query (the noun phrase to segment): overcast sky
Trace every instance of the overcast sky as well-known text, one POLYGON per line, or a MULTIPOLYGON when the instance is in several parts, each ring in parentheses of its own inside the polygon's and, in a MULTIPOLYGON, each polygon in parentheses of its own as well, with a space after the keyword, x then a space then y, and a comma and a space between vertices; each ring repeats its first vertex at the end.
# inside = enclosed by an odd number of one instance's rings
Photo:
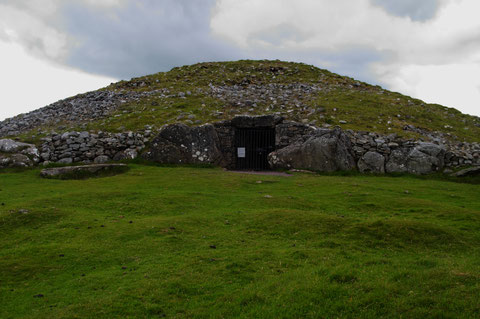
POLYGON ((182 0, 0 0, 0 119, 26 112, 75 94, 97 89, 118 80, 168 70, 174 67, 198 62, 246 59, 276 59, 304 62, 434 103, 454 107, 466 113, 480 116, 480 0, 182 0))

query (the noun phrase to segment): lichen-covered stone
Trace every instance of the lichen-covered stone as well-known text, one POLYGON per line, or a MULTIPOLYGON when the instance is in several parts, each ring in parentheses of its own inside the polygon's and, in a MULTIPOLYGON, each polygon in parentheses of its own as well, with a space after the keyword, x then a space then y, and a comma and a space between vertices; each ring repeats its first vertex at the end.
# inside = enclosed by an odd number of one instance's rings
POLYGON ((360 172, 365 173, 384 173, 385 171, 385 157, 382 155, 376 152, 369 151, 362 156, 358 162, 358 168, 360 172))
POLYGON ((150 150, 143 155, 146 159, 165 164, 207 164, 222 165, 224 159, 219 147, 219 139, 214 126, 209 124, 196 127, 189 127, 183 124, 173 124, 164 126, 156 137, 151 142, 150 150))
POLYGON ((269 162, 272 168, 279 169, 292 169, 290 168, 305 169, 326 172, 331 172, 341 170, 354 170, 356 166, 351 145, 350 140, 341 129, 337 128, 333 130, 327 130, 325 129, 319 130, 311 137, 304 142, 297 142, 286 147, 269 154, 269 162))

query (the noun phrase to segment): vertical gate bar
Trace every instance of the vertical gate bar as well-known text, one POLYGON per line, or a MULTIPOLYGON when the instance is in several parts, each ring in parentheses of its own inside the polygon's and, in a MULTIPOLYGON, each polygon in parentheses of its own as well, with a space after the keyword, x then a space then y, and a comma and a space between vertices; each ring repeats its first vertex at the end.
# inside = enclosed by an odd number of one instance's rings
POLYGON ((256 130, 255 137, 256 137, 255 144, 256 144, 255 146, 256 150, 255 167, 256 170, 259 170, 259 160, 258 162, 259 156, 259 134, 258 130, 256 130))
POLYGON ((265 152, 263 150, 265 143, 265 130, 261 130, 260 135, 261 146, 262 152, 261 156, 259 158, 261 169, 264 170, 264 154, 265 152))
POLYGON ((259 153, 260 145, 260 140, 261 134, 258 129, 256 133, 256 148, 257 152, 256 161, 256 170, 260 170, 260 164, 259 159, 261 154, 259 153))
POLYGON ((253 161, 253 170, 257 170, 257 156, 258 158, 256 143, 257 145, 257 139, 258 135, 256 131, 257 130, 252 130, 253 136, 252 143, 252 147, 254 151, 253 154, 254 154, 253 161))

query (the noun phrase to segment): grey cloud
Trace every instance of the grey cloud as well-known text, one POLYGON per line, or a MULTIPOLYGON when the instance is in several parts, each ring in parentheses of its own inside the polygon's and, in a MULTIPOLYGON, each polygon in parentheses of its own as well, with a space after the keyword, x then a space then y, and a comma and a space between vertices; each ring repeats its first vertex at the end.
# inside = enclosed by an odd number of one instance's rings
POLYGON ((167 70, 175 66, 205 61, 233 59, 238 57, 235 49, 223 43, 211 36, 209 26, 211 6, 215 4, 213 0, 163 0, 159 1, 145 0, 141 1, 131 1, 126 5, 105 11, 73 3, 63 8, 64 19, 69 35, 80 41, 80 45, 72 49, 66 63, 89 72, 121 78, 136 76, 167 70))
POLYGON ((416 21, 425 21, 430 19, 434 17, 437 11, 440 6, 439 0, 371 0, 373 4, 381 7, 385 9, 390 14, 403 17, 403 16, 407 16, 416 21))
MULTIPOLYGON (((342 47, 329 51, 314 49, 282 49, 282 44, 290 41, 301 42, 312 36, 286 23, 251 34, 249 40, 252 44, 250 50, 243 50, 214 37, 211 33, 210 26, 211 11, 216 0, 125 0, 124 5, 105 8, 100 6, 93 6, 83 1, 74 0, 66 1, 50 0, 58 6, 55 16, 49 16, 43 20, 48 26, 65 33, 69 40, 67 59, 58 62, 95 74, 100 74, 123 79, 167 70, 175 66, 207 61, 235 60, 242 58, 258 59, 263 58, 287 60, 312 64, 371 83, 379 82, 370 72, 369 67, 371 63, 387 59, 387 54, 368 47, 342 47), (253 43, 259 40, 270 45, 270 49, 263 49, 253 43)), ((390 0, 371 0, 399 14, 406 13, 424 17, 428 16, 425 12, 433 12, 437 2, 433 0, 424 0, 421 5, 409 0, 398 1, 390 0)), ((25 37, 22 44, 32 52, 39 50, 46 50, 38 39, 25 37)), ((37 11, 35 7, 25 6, 26 0, 4 0, 33 13, 37 11)))

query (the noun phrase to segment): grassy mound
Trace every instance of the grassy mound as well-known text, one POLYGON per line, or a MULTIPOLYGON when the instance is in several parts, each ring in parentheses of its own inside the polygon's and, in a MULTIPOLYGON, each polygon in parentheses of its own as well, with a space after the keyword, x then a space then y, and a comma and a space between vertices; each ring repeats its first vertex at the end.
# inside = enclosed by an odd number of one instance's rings
MULTIPOLYGON (((193 115, 196 121, 203 123, 232 118, 237 114, 250 114, 257 115, 278 112, 290 120, 313 122, 317 125, 327 124, 340 125, 346 129, 370 131, 381 133, 395 133, 407 137, 417 137, 422 134, 404 131, 404 126, 409 125, 431 132, 437 131, 448 133, 453 140, 477 141, 480 133, 480 118, 463 114, 456 109, 434 104, 427 104, 420 100, 364 83, 305 64, 276 61, 235 61, 237 62, 204 63, 176 68, 172 70, 113 84, 106 89, 144 92, 165 89, 177 96, 170 98, 161 98, 160 94, 124 105, 114 117, 91 124, 89 128, 96 129, 104 126, 113 131, 126 128, 134 130, 150 124, 158 125, 182 121, 189 123, 188 115, 193 115), (220 100, 208 94, 210 86, 236 86, 246 90, 250 85, 265 86, 274 84, 287 86, 296 83, 318 86, 321 90, 314 93, 295 96, 282 107, 280 102, 275 103, 271 100, 261 101, 257 107, 244 106, 242 101, 226 101, 220 100), (186 91, 192 94, 183 96, 186 91)), ((281 90, 275 94, 281 94, 281 90)))
POLYGON ((358 318, 387 317, 430 318, 473 318, 480 310, 477 300, 480 293, 480 214, 479 185, 406 177, 295 175, 291 177, 246 175, 209 168, 167 167, 133 165, 125 174, 106 178, 69 181, 40 179, 36 170, 0 174, 0 318, 59 318, 66 317, 99 318, 187 317, 202 318, 236 317, 245 318, 358 318))
POLYGON ((168 72, 163 72, 113 84, 103 89, 118 92, 151 92, 136 99, 127 101, 118 108, 111 116, 86 123, 67 122, 63 121, 24 133, 22 139, 34 142, 51 130, 59 132, 71 130, 98 130, 116 132, 130 130, 134 131, 143 129, 147 126, 159 127, 168 123, 183 122, 189 125, 193 125, 229 119, 239 114, 249 114, 253 115, 278 113, 290 120, 301 121, 319 126, 326 125, 340 125, 344 128, 388 134, 395 133, 403 137, 421 137, 432 132, 443 132, 448 139, 471 142, 480 141, 480 118, 463 114, 456 109, 434 104, 428 104, 420 100, 364 83, 305 64, 276 61, 257 61, 243 60, 232 62, 203 63, 175 68, 168 72), (404 130, 405 126, 410 126, 410 130, 404 130))

